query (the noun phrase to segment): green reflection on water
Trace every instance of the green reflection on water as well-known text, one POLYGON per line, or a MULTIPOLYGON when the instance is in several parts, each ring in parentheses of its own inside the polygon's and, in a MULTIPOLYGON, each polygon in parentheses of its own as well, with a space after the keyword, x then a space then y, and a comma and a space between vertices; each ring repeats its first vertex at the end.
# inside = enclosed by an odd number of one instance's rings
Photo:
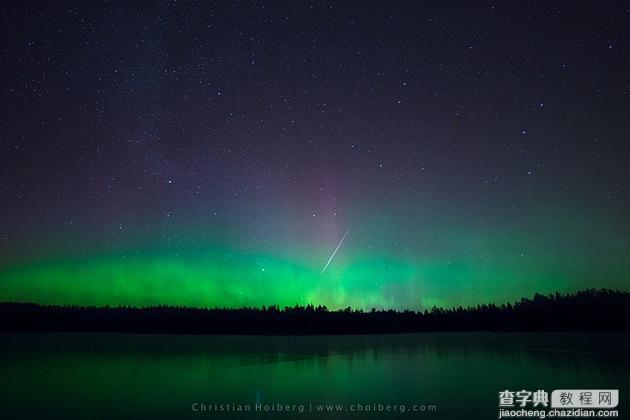
POLYGON ((248 404, 254 409, 255 404, 305 404, 304 418, 398 418, 395 414, 338 412, 334 414, 309 413, 309 404, 407 404, 437 404, 437 412, 423 415, 409 413, 404 417, 442 419, 497 418, 497 391, 572 388, 620 388, 623 405, 624 389, 630 389, 629 336, 622 334, 529 334, 452 333, 411 335, 312 337, 167 336, 141 335, 0 335, 1 372, 0 401, 5 418, 140 418, 296 418, 297 413, 194 413, 191 408, 194 402, 248 404))

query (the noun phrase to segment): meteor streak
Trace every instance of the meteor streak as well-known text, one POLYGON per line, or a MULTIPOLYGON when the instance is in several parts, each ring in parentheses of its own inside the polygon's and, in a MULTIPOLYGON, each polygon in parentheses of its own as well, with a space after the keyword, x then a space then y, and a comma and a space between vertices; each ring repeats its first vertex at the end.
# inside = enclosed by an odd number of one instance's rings
POLYGON ((341 246, 346 237, 350 231, 351 227, 348 227, 348 228, 338 244, 322 270, 320 274, 322 276, 341 246))

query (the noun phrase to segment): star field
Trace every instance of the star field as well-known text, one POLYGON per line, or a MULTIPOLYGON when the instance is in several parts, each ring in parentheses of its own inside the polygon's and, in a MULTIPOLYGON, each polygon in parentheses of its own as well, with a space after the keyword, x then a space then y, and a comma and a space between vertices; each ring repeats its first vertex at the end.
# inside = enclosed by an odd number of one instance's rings
POLYGON ((588 287, 628 288, 630 265, 629 187, 630 135, 630 6, 619 2, 420 3, 414 2, 101 2, 28 3, 1 6, 2 36, 0 123, 0 299, 49 303, 223 306, 308 303, 363 307, 425 308, 514 299, 537 292, 572 291, 588 287), (322 268, 350 225, 353 229, 323 275, 322 268))

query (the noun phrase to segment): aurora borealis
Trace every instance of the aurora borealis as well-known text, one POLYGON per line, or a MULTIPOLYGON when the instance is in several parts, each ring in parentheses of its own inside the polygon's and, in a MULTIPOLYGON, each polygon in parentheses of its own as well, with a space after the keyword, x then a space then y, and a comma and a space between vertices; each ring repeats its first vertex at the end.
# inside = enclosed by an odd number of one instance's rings
POLYGON ((0 301, 93 305, 179 305, 205 307, 318 304, 330 307, 417 309, 515 300, 535 293, 570 292, 586 288, 630 288, 629 175, 630 46, 627 41, 630 13, 627 6, 595 3, 474 5, 391 3, 227 4, 131 3, 57 6, 26 3, 2 8, 3 31, 0 182, 0 301), (351 225, 351 230, 324 272, 323 268, 351 225))

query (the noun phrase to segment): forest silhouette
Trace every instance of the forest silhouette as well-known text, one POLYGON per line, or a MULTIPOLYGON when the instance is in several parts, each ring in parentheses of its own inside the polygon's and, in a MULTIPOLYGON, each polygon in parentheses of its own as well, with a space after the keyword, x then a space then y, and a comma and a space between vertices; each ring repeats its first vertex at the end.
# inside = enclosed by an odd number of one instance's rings
POLYGON ((437 308, 421 311, 372 310, 366 311, 349 308, 332 311, 324 306, 307 305, 281 308, 276 305, 258 308, 218 308, 206 309, 176 306, 132 307, 52 306, 29 303, 0 303, 0 332, 102 332, 192 334, 251 334, 274 335, 411 333, 417 332, 464 331, 628 331, 630 323, 630 292, 605 289, 588 289, 571 294, 534 295, 532 299, 524 298, 517 302, 498 305, 492 303, 463 308, 437 308))

